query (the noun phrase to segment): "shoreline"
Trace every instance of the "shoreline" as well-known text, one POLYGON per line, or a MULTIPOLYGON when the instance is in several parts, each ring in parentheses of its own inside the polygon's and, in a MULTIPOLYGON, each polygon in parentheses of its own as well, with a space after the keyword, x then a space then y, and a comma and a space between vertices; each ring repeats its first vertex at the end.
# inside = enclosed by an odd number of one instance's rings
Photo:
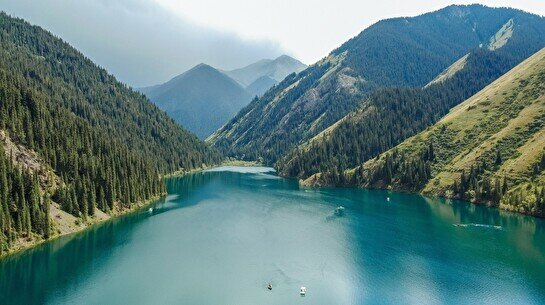
POLYGON ((286 179, 297 179, 298 184, 301 188, 318 189, 323 189, 334 188, 332 189, 350 188, 366 190, 376 190, 387 191, 406 194, 418 195, 423 197, 432 199, 455 200, 467 203, 476 206, 483 206, 488 209, 494 209, 503 212, 510 213, 516 215, 522 215, 545 220, 545 218, 538 215, 517 210, 502 204, 496 205, 490 205, 490 202, 482 201, 473 201, 452 197, 448 197, 432 193, 428 193, 397 188, 368 187, 364 187, 355 185, 340 186, 336 186, 328 184, 320 184, 310 183, 306 180, 310 178, 304 179, 293 178, 281 176, 286 179))
MULTIPOLYGON (((79 234, 96 226, 142 210, 162 199, 167 197, 168 193, 158 195, 144 201, 135 203, 133 207, 109 214, 100 213, 108 216, 102 218, 95 215, 92 219, 81 224, 77 224, 73 231, 58 233, 47 239, 35 239, 14 247, 7 252, 0 255, 0 261, 21 253, 31 250, 42 244, 53 241, 62 237, 79 234)), ((425 194, 421 192, 410 191, 399 189, 377 188, 370 188, 354 186, 345 186, 351 188, 369 190, 378 190, 417 195, 432 199, 435 198, 437 199, 456 200, 462 201, 472 205, 483 206, 490 209, 494 209, 516 215, 524 215, 540 219, 545 219, 534 215, 508 209, 498 206, 490 206, 484 202, 474 202, 431 194, 425 194)), ((163 179, 183 176, 204 171, 208 169, 226 166, 254 167, 262 165, 257 162, 230 160, 217 165, 203 167, 187 171, 181 171, 162 176, 163 179)), ((308 185, 299 180, 298 183, 300 187, 313 189, 344 188, 330 185, 308 185)), ((291 179, 293 178, 279 176, 285 179, 291 179)), ((50 208, 54 208, 52 203, 50 208)), ((82 221, 79 217, 77 220, 82 221)))
MULTIPOLYGON (((109 213, 107 218, 100 218, 96 217, 81 224, 77 225, 73 231, 58 233, 47 239, 39 238, 41 239, 36 239, 15 247, 0 255, 0 261, 21 253, 31 250, 42 244, 53 241, 62 237, 79 234, 98 225, 108 222, 141 210, 166 197, 169 194, 165 193, 161 194, 140 202, 134 203, 134 207, 129 208, 110 214, 109 213)), ((78 221, 82 221, 79 217, 78 221)), ((53 204, 49 207, 52 208, 53 204)))
POLYGON ((187 171, 183 170, 176 171, 172 173, 162 176, 163 179, 170 178, 183 177, 183 176, 200 172, 215 168, 228 166, 247 167, 254 167, 265 166, 257 161, 228 160, 226 160, 221 163, 216 165, 210 166, 205 166, 187 171))
MULTIPOLYGON (((0 254, 0 261, 7 258, 35 248, 40 245, 57 239, 66 236, 78 234, 83 232, 86 230, 109 221, 114 220, 120 217, 125 216, 145 208, 159 200, 166 197, 168 194, 165 190, 165 193, 158 195, 141 202, 134 203, 133 207, 112 213, 113 214, 106 214, 100 210, 92 219, 88 219, 85 223, 81 218, 77 218, 78 224, 74 224, 69 231, 54 234, 50 238, 46 239, 39 237, 33 236, 32 240, 26 241, 18 240, 13 247, 4 253, 0 254), (96 216, 100 214, 104 215, 102 217, 96 216)), ((209 166, 205 166, 187 171, 182 170, 164 175, 160 178, 164 179, 184 176, 204 171, 208 169, 225 166, 234 166, 249 167, 260 166, 260 163, 253 161, 227 160, 217 165, 209 166)), ((56 209, 54 202, 50 207, 50 209, 56 209)), ((54 223, 53 215, 51 215, 52 220, 54 223)), ((58 229, 58 225, 53 229, 58 229)))

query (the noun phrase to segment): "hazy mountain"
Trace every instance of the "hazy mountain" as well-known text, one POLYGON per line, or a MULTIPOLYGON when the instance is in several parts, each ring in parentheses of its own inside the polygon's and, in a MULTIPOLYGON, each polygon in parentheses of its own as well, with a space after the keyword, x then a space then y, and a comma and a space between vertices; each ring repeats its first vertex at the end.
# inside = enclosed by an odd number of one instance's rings
POLYGON ((266 76, 275 81, 278 82, 282 81, 286 76, 292 73, 297 73, 308 67, 299 61, 287 55, 283 55, 273 60, 269 59, 264 59, 245 67, 229 71, 222 71, 245 87, 249 86, 262 77, 266 76))
MULTIPOLYGON (((329 56, 294 76, 288 76, 285 80, 243 109, 238 115, 210 137, 209 141, 228 155, 246 159, 263 159, 269 166, 301 144, 317 135, 350 113, 364 106, 373 92, 386 87, 422 87, 438 77, 445 70, 466 55, 479 48, 492 54, 502 54, 508 67, 515 65, 544 46, 545 28, 545 18, 510 8, 491 8, 480 5, 465 6, 450 6, 440 10, 415 17, 383 20, 371 26, 332 52, 329 56)), ((386 149, 404 138, 391 138, 385 133, 373 140, 372 145, 386 149)), ((431 113, 415 113, 416 117, 401 116, 399 123, 408 122, 417 119, 421 116, 428 117, 431 113)), ((456 74, 456 69, 451 69, 443 79, 456 74)), ((446 110, 433 109, 434 116, 446 110)), ((491 66, 492 70, 501 71, 506 65, 498 68, 491 66)), ((427 124, 431 124, 439 118, 430 120, 427 124)), ((409 126, 400 125, 401 130, 409 126)), ((458 61, 458 67, 464 66, 458 61)), ((441 105, 453 105, 449 102, 441 105)), ((411 132, 419 132, 418 128, 411 132)), ((363 157, 368 158, 372 153, 363 157)))
MULTIPOLYGON (((415 136, 410 138, 389 151, 357 168, 347 171, 345 180, 363 186, 389 188, 418 191, 428 194, 458 198, 498 206, 503 209, 545 217, 545 48, 475 95, 451 110, 449 114, 431 127, 415 136)), ((308 179, 308 183, 315 183, 325 178, 320 174, 308 179)))
POLYGON ((184 127, 198 135, 202 139, 206 138, 230 119, 251 101, 253 97, 261 95, 289 74, 298 72, 306 66, 291 57, 285 55, 273 60, 263 60, 240 69, 223 72, 205 64, 201 64, 163 84, 139 89, 143 93, 184 127), (238 76, 238 81, 230 76, 238 76), (244 85, 247 80, 249 85, 244 85))
POLYGON ((279 82, 275 80, 268 76, 262 76, 256 80, 246 87, 246 91, 253 97, 262 95, 268 90, 278 83, 279 82))
POLYGON ((205 64, 200 64, 163 84, 140 89, 151 100, 183 126, 196 134, 199 138, 204 138, 220 127, 240 110, 250 102, 251 97, 241 85, 220 71, 205 64))

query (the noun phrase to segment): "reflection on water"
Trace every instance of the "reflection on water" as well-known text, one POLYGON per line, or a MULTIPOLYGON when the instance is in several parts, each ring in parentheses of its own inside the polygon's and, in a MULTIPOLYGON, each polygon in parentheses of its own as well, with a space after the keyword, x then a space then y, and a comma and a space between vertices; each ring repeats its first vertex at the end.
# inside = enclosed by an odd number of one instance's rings
POLYGON ((154 204, 152 212, 145 209, 74 235, 61 238, 0 261, 0 304, 293 304, 297 302, 311 304, 543 304, 545 299, 545 224, 543 220, 499 211, 456 201, 431 199, 415 195, 353 189, 300 189, 295 180, 277 178, 266 168, 224 168, 166 180, 169 197, 154 204), (308 288, 307 295, 303 299, 298 294, 300 285, 308 288), (272 292, 265 289, 268 282, 274 284, 272 292))

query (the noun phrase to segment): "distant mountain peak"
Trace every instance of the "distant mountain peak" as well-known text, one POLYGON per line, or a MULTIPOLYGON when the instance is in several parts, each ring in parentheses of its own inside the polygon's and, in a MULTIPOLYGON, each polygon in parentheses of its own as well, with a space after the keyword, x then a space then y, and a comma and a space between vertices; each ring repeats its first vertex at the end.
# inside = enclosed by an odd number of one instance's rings
POLYGON ((250 101, 251 97, 240 84, 220 71, 206 64, 202 63, 162 84, 141 89, 156 105, 174 118, 177 122, 196 134, 203 139, 214 131, 250 101))
POLYGON ((284 54, 275 59, 274 61, 285 62, 294 62, 301 63, 300 61, 288 55, 284 54))
POLYGON ((289 74, 303 70, 306 66, 297 60, 287 55, 283 55, 275 59, 264 59, 243 68, 230 71, 221 71, 205 63, 200 63, 185 72, 174 77, 165 83, 140 89, 138 90, 147 95, 153 102, 170 115, 179 123, 203 139, 217 129, 224 123, 250 102, 253 97, 260 96, 289 74))
POLYGON ((203 63, 199 63, 199 64, 190 69, 182 74, 185 74, 190 72, 201 71, 216 71, 220 73, 222 73, 215 68, 207 64, 203 63))
POLYGON ((269 59, 261 60, 245 67, 228 71, 222 71, 227 75, 239 82, 242 86, 247 87, 262 77, 267 76, 277 82, 281 81, 288 75, 294 72, 298 73, 308 67, 298 60, 286 55, 282 55, 273 60, 269 59))
POLYGON ((209 65, 205 63, 200 63, 193 67, 194 68, 214 68, 209 65))

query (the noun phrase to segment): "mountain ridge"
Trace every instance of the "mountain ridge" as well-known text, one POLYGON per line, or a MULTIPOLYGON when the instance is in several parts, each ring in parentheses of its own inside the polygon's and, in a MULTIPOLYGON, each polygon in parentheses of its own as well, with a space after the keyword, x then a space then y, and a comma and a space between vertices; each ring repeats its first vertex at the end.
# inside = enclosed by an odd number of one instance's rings
POLYGON ((261 160, 268 165, 275 165, 278 160, 301 144, 315 136, 360 106, 373 91, 387 87, 420 87, 426 85, 456 61, 473 50, 489 43, 491 38, 511 19, 515 20, 514 33, 498 51, 514 55, 507 59, 514 65, 541 48, 542 44, 538 40, 543 38, 543 17, 508 8, 491 8, 480 5, 451 6, 415 17, 404 17, 382 20, 371 26, 330 53, 327 57, 294 76, 289 76, 281 83, 247 106, 235 117, 206 140, 229 156, 249 160, 261 160))

